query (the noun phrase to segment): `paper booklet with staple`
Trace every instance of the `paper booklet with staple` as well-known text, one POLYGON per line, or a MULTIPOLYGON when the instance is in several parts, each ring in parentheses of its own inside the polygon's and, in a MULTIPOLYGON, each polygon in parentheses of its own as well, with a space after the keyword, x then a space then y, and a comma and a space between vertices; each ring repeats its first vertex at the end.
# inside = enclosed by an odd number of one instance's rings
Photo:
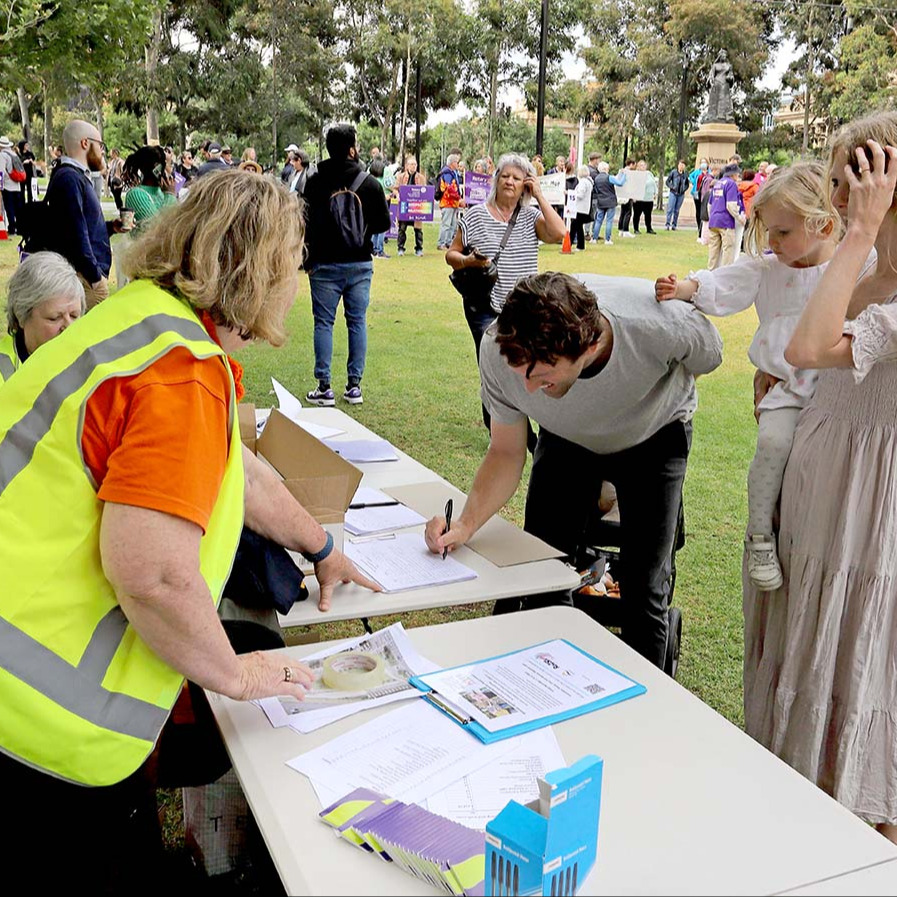
POLYGON ((313 671, 315 679, 304 700, 300 701, 288 697, 268 698, 257 702, 275 727, 291 725, 297 717, 309 718, 303 725, 292 726, 300 731, 309 731, 363 709, 420 696, 420 692, 409 682, 410 677, 437 669, 435 665, 421 656, 412 645, 400 622, 373 633, 360 637, 306 658, 301 661, 313 671))

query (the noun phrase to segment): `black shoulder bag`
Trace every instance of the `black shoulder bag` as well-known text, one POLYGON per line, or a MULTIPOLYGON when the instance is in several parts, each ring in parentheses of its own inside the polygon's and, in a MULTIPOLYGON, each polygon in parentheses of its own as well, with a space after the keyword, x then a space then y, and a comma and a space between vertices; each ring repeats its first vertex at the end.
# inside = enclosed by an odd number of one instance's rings
MULTIPOLYGON (((491 294, 498 277, 498 264, 501 254, 508 242, 520 210, 519 204, 509 219, 498 251, 488 265, 464 267, 453 271, 450 277, 451 283, 462 296, 465 310, 478 314, 489 312, 491 308, 491 294)), ((468 245, 463 248, 462 253, 467 255, 473 252, 475 247, 468 245)))

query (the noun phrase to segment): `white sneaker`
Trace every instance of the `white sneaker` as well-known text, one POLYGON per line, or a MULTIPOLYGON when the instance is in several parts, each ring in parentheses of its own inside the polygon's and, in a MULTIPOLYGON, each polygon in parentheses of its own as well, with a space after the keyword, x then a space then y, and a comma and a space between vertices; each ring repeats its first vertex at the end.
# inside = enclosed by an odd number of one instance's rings
POLYGON ((750 535, 745 543, 748 554, 748 574, 752 584, 761 591, 771 591, 783 586, 783 577, 781 568, 778 558, 774 539, 767 535, 750 535))
POLYGON ((630 238, 634 238, 633 234, 627 231, 620 231, 619 233, 618 231, 618 236, 623 237, 630 238))
POLYGON ((613 240, 606 240, 604 241, 606 246, 614 245, 612 241, 613 240))

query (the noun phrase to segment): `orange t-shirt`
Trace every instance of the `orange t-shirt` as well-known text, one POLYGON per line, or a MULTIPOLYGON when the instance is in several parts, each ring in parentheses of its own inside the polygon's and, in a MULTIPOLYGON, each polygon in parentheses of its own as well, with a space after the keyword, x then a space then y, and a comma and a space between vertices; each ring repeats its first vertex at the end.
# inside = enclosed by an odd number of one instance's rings
POLYGON ((175 347, 139 374, 112 378, 102 383, 87 401, 81 443, 83 457, 97 484, 99 499, 163 512, 189 520, 206 530, 224 475, 229 444, 228 413, 230 378, 220 356, 198 361, 185 347, 175 347))

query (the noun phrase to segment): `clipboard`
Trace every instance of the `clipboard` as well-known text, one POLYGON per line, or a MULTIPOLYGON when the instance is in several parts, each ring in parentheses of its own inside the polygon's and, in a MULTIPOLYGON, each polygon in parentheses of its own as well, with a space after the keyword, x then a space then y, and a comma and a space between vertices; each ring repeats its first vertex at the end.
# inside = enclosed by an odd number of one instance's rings
POLYGON ((602 709, 646 693, 646 687, 591 655, 566 639, 553 639, 536 645, 487 658, 472 664, 468 663, 427 674, 411 677, 408 681, 422 692, 422 698, 444 714, 466 729, 483 743, 489 744, 602 709), (558 642, 562 642, 592 662, 629 682, 630 686, 606 696, 557 713, 551 713, 527 719, 516 725, 507 727, 498 731, 491 731, 456 705, 434 690, 427 682, 428 678, 448 671, 488 663, 558 642))

